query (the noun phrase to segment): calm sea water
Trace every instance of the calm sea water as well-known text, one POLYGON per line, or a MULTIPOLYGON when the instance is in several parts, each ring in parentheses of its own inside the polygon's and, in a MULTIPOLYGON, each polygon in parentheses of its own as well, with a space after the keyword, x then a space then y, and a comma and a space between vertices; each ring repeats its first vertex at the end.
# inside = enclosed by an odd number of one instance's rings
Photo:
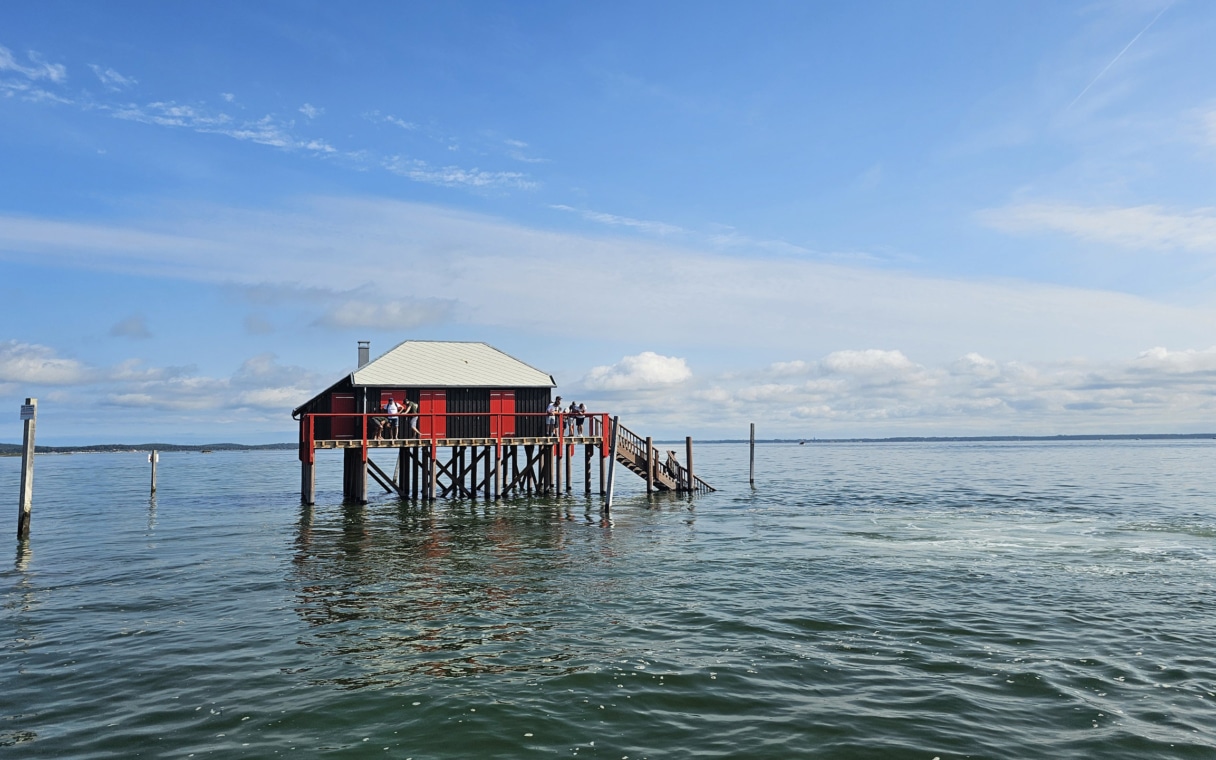
POLYGON ((610 522, 600 519, 598 496, 492 504, 459 501, 424 508, 383 497, 364 507, 340 505, 340 458, 320 458, 318 506, 308 511, 298 505, 298 466, 292 452, 163 454, 158 497, 149 501, 144 454, 44 456, 37 461, 32 540, 23 548, 14 541, 19 459, 0 459, 0 492, 12 506, 0 628, 0 751, 27 757, 268 757, 277 755, 416 758, 533 757, 656 758, 1085 758, 1216 757, 1216 442, 761 445, 756 490, 748 488, 746 445, 701 445, 697 471, 722 490, 699 498, 646 497, 631 474, 610 522))

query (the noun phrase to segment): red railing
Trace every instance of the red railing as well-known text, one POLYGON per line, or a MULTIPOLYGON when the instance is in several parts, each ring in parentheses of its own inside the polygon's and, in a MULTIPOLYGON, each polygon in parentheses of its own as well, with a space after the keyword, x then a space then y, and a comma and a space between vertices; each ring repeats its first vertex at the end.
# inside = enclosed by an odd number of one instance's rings
POLYGON ((407 438, 395 437, 387 440, 429 440, 431 446, 437 446, 439 440, 448 440, 446 421, 451 418, 478 418, 487 420, 489 434, 484 436, 460 436, 474 438, 493 439, 498 445, 516 438, 557 438, 555 443, 563 453, 570 431, 577 431, 580 417, 588 427, 584 434, 572 433, 575 438, 600 438, 602 457, 609 456, 610 414, 587 412, 576 415, 563 411, 551 415, 546 412, 427 412, 391 415, 382 411, 367 413, 332 412, 328 413, 307 413, 300 416, 300 461, 312 464, 315 460, 316 420, 321 418, 333 421, 340 419, 354 420, 361 435, 350 438, 362 440, 363 458, 367 458, 369 425, 374 422, 378 427, 384 419, 400 433, 400 425, 405 424, 417 431, 421 429, 420 421, 427 420, 428 435, 419 434, 407 438), (513 435, 503 435, 504 423, 508 418, 513 420, 520 417, 545 418, 546 436, 513 435), (438 422, 441 418, 444 422, 445 435, 438 435, 438 422))

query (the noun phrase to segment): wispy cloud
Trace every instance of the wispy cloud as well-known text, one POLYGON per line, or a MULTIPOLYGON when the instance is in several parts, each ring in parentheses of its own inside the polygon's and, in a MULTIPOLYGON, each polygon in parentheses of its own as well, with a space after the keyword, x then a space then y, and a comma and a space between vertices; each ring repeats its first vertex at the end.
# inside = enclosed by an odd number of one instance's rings
POLYGON ((550 208, 557 210, 576 214, 584 219, 606 225, 630 228, 651 234, 663 236, 668 235, 682 234, 687 231, 678 226, 656 221, 643 220, 585 209, 580 209, 561 204, 551 204, 550 208))
POLYGON ((525 151, 529 147, 528 143, 519 140, 511 139, 507 139, 503 141, 507 148, 507 155, 511 158, 518 161, 526 163, 547 163, 548 159, 541 158, 529 155, 525 151))
POLYGON ((239 120, 225 112, 210 111, 204 107, 172 102, 158 101, 142 105, 129 104, 108 109, 116 118, 154 125, 189 129, 201 133, 223 135, 237 140, 246 141, 288 150, 299 150, 325 154, 336 153, 335 149, 323 139, 296 136, 291 130, 291 125, 282 122, 270 114, 254 120, 239 120))
POLYGON ((116 91, 128 88, 135 85, 139 82, 132 77, 124 76, 112 68, 104 68, 96 64, 89 64, 89 66, 103 86, 112 91, 116 91))
MULTIPOLYGON (((415 182, 480 191, 493 190, 535 190, 541 183, 523 172, 487 169, 449 164, 437 165, 421 158, 397 154, 387 155, 368 148, 337 149, 327 138, 302 134, 295 117, 269 113, 253 119, 240 115, 245 107, 226 108, 205 103, 170 100, 118 102, 106 94, 137 88, 138 79, 99 64, 88 64, 105 91, 81 91, 79 99, 39 86, 39 81, 61 84, 68 78, 65 65, 45 62, 36 52, 29 53, 29 64, 20 63, 8 48, 0 47, 0 76, 0 95, 29 101, 77 105, 83 109, 105 113, 117 119, 156 126, 224 136, 237 140, 320 157, 339 156, 360 167, 379 165, 382 169, 415 182)), ((389 124, 412 133, 421 128, 415 123, 374 110, 364 116, 372 122, 389 124)), ((518 140, 507 140, 509 158, 534 164, 544 161, 524 154, 527 143, 518 140)), ((426 130, 427 136, 451 152, 458 149, 458 139, 433 128, 426 130)), ((323 108, 307 102, 297 109, 308 124, 326 113, 323 108)), ((220 97, 225 104, 236 103, 235 93, 221 92, 220 97)))
POLYGON ((13 72, 31 80, 47 80, 57 83, 65 82, 67 78, 67 68, 62 64, 46 62, 38 52, 31 51, 27 54, 29 61, 28 65, 20 64, 8 48, 0 46, 0 72, 13 72))
MULTIPOLYGON (((537 365, 567 370, 566 379, 585 376, 602 361, 570 368, 566 341, 583 346, 593 335, 627 347, 617 356, 650 350, 661 356, 684 358, 699 374, 688 380, 702 393, 714 390, 698 381, 748 356, 785 358, 779 373, 756 384, 793 385, 801 366, 838 350, 899 352, 847 354, 815 360, 819 381, 896 388, 925 368, 949 365, 967 353, 1051 361, 1082 355, 1104 360, 1165 342, 1182 349, 1210 346, 1216 310, 1203 301, 1182 307, 1119 293, 1009 281, 961 280, 826 263, 797 257, 738 256, 641 240, 531 229, 488 217, 434 206, 382 200, 325 197, 265 211, 214 208, 149 208, 146 222, 119 227, 0 216, 0 244, 7 258, 193 280, 248 289, 245 299, 260 309, 283 308, 294 313, 290 322, 334 329, 380 325, 392 330, 443 314, 410 302, 383 311, 366 304, 401 302, 403 291, 448 301, 463 330, 535 336, 537 365), (387 261, 401 279, 381 277, 387 261), (612 323, 598 305, 611 302, 612 323)), ((972 376, 987 365, 972 361, 972 376)))
POLYGON ((1034 203, 987 210, 979 213, 978 217, 983 223, 1000 230, 1013 233, 1058 232, 1089 241, 1114 244, 1125 248, 1163 250, 1178 249, 1216 253, 1216 208, 1201 208, 1186 212, 1171 212, 1157 205, 1125 207, 1087 207, 1065 204, 1034 203))
POLYGON ((414 131, 419 129, 419 125, 396 116, 387 114, 383 114, 377 109, 366 114, 365 118, 374 123, 387 123, 408 131, 414 131))
POLYGON ((470 169, 456 166, 435 167, 422 160, 399 156, 391 156, 383 162, 384 167, 395 174, 420 182, 449 187, 463 187, 477 189, 491 189, 512 188, 530 190, 538 188, 541 184, 522 173, 503 171, 486 171, 475 167, 470 169))

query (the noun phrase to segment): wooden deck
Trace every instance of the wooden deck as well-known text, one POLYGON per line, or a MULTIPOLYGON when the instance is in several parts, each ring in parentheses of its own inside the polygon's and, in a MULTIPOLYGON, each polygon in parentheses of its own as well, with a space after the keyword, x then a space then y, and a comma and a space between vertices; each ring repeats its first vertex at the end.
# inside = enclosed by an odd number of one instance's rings
MULTIPOLYGON (((503 446, 537 445, 557 445, 563 443, 573 445, 599 445, 603 443, 603 436, 576 436, 559 437, 555 436, 537 437, 509 437, 501 439, 503 446)), ((433 441, 429 438, 400 438, 396 439, 369 439, 365 442, 368 448, 421 448, 431 446, 433 441)), ((438 447, 490 447, 499 443, 499 439, 491 437, 483 438, 438 438, 433 443, 438 447)), ((360 439, 317 439, 312 443, 316 449, 361 449, 365 443, 360 439)))

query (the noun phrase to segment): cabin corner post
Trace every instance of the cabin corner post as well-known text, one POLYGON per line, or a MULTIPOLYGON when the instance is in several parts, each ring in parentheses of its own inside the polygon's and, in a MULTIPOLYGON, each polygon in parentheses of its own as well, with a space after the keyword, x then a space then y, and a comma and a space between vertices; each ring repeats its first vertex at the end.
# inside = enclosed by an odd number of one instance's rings
POLYGON ((300 448, 299 457, 301 464, 301 504, 308 506, 315 505, 315 450, 314 419, 311 414, 305 414, 300 419, 300 448))
POLYGON ((301 503, 307 506, 311 506, 315 505, 315 464, 305 461, 301 463, 301 503))

